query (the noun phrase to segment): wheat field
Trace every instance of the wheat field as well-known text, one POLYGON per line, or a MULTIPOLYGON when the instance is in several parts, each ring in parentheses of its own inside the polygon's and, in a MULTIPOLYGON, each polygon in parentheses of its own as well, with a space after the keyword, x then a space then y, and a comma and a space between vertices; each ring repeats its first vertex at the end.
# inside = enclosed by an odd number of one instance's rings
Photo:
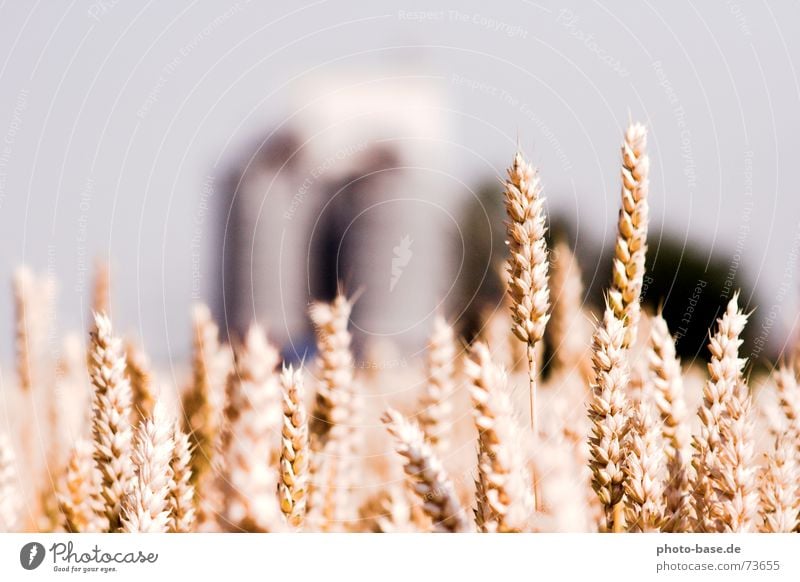
POLYGON ((467 345, 441 315, 436 317, 425 358, 406 367, 361 370, 354 362, 349 323, 353 301, 342 293, 331 303, 314 303, 309 310, 318 346, 316 360, 294 367, 285 363, 259 323, 231 345, 223 343, 207 306, 194 306, 192 361, 171 366, 186 373, 157 374, 136 339, 119 337, 109 316, 108 273, 99 270, 93 296, 94 315, 87 343, 74 336, 65 337, 58 361, 50 361, 53 281, 22 267, 15 275, 16 381, 1 386, 9 430, 0 436, 0 531, 131 532, 800 532, 800 362, 791 353, 765 378, 754 378, 740 350, 747 319, 735 294, 710 334, 708 367, 682 366, 665 319, 642 308, 649 202, 649 166, 644 125, 630 124, 621 147, 621 197, 612 271, 603 313, 590 313, 583 301, 583 283, 573 252, 563 241, 547 247, 543 180, 519 151, 513 156, 502 193, 507 213, 506 295, 502 307, 486 317, 479 338, 467 345), (553 354, 548 378, 541 377, 544 344, 553 354))

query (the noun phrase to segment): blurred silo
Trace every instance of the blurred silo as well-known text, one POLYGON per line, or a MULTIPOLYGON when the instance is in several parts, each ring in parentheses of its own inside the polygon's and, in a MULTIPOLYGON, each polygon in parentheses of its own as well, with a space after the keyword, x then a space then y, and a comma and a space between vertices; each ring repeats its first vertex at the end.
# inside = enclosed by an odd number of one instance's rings
POLYGON ((340 281, 349 294, 360 293, 353 318, 358 343, 374 338, 390 338, 406 353, 423 346, 435 311, 444 309, 460 258, 444 256, 452 246, 445 239, 453 226, 454 182, 447 171, 447 130, 443 122, 444 98, 429 80, 406 78, 359 79, 340 76, 305 83, 293 101, 298 109, 292 112, 244 158, 231 179, 224 236, 223 316, 233 334, 239 335, 253 318, 268 326, 272 338, 286 346, 288 352, 301 357, 312 335, 305 312, 311 298, 330 299, 340 281))

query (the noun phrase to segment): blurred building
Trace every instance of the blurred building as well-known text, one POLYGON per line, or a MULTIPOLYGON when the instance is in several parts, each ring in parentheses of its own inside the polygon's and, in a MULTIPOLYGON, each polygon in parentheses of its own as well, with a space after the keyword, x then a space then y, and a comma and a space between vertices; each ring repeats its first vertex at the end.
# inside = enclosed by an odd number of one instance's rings
POLYGON ((254 318, 268 327, 271 337, 285 346, 287 354, 302 357, 312 338, 306 312, 310 299, 332 299, 340 283, 348 295, 359 295, 352 320, 358 346, 371 339, 390 339, 407 353, 424 345, 432 317, 451 293, 455 276, 447 238, 453 228, 454 182, 447 170, 446 141, 449 133, 443 123, 444 97, 426 80, 408 78, 350 79, 339 76, 305 83, 297 92, 295 111, 246 153, 231 175, 226 202, 222 252, 223 279, 220 315, 233 335, 239 335, 254 318))

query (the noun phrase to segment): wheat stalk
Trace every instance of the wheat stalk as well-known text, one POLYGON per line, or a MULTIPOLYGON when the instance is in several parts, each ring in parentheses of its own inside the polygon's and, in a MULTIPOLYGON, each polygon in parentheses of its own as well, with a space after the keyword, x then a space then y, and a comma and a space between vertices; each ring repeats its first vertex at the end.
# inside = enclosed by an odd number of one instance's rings
POLYGON ((94 450, 92 442, 85 439, 79 439, 74 446, 58 494, 59 505, 63 518, 63 524, 67 532, 84 533, 96 533, 108 531, 108 522, 103 510, 103 504, 100 492, 101 482, 101 477, 93 458, 94 450))
POLYGON ((14 451, 9 438, 4 434, 0 433, 0 532, 14 532, 19 520, 20 498, 18 488, 18 476, 14 451))
POLYGON ((230 378, 224 428, 221 437, 222 474, 224 494, 224 518, 231 526, 248 531, 269 531, 278 528, 279 507, 276 495, 277 475, 271 463, 275 447, 279 442, 278 436, 282 413, 279 381, 276 373, 279 357, 276 348, 269 343, 262 328, 254 323, 248 331, 242 348, 237 354, 236 371, 230 378))
POLYGON ((175 444, 173 438, 173 424, 167 416, 163 403, 156 401, 151 418, 142 421, 137 428, 132 457, 135 470, 135 476, 132 486, 123 499, 122 531, 130 533, 152 533, 167 532, 170 518, 170 508, 168 498, 173 475, 171 465, 175 444))
POLYGON ((469 526, 456 495, 454 486, 445 472, 440 461, 425 441, 424 435, 417 425, 409 421, 396 411, 389 409, 384 414, 382 419, 391 435, 395 438, 397 452, 406 459, 404 470, 412 485, 413 490, 423 504, 423 509, 433 522, 434 532, 469 532, 469 526))
POLYGON ((195 499, 195 492, 191 477, 191 447, 189 437, 180 429, 180 424, 176 422, 172 433, 174 445, 171 461, 172 478, 169 485, 168 502, 170 512, 168 526, 169 531, 175 533, 185 533, 194 531, 196 518, 195 499))
POLYGON ((658 314, 651 319, 651 333, 648 347, 649 381, 652 387, 652 394, 661 422, 661 434, 664 444, 664 453, 666 458, 667 480, 664 490, 666 507, 665 520, 662 529, 666 532, 685 531, 690 510, 689 493, 689 429, 680 362, 676 355, 674 340, 662 315, 658 314))
POLYGON ((435 451, 440 455, 447 454, 450 448, 448 434, 452 427, 452 400, 455 389, 455 372, 456 344, 454 331, 441 316, 436 316, 428 350, 428 380, 421 400, 418 421, 435 451))
MULTIPOLYGON (((730 438, 730 403, 737 401, 737 393, 745 360, 738 358, 738 350, 741 343, 740 337, 748 318, 738 309, 738 293, 728 303, 725 313, 718 321, 717 330, 709 342, 711 360, 708 366, 710 377, 704 386, 702 403, 698 411, 699 429, 693 440, 692 466, 694 471, 690 483, 694 513, 692 529, 697 532, 716 532, 724 529, 722 500, 717 493, 719 479, 732 468, 724 464, 721 458, 722 449, 726 444, 725 439, 730 438)), ((736 459, 728 458, 728 461, 735 463, 736 459)))
POLYGON ((604 509, 606 520, 606 529, 610 531, 620 531, 622 527, 620 505, 623 499, 626 477, 623 466, 627 455, 627 436, 630 429, 630 405, 626 398, 629 374, 624 345, 626 330, 624 323, 616 316, 608 301, 603 319, 598 326, 593 338, 592 355, 595 377, 592 384, 588 415, 591 426, 589 439, 590 457, 590 468, 592 472, 592 486, 604 509))
POLYGON ((617 318, 623 322, 626 328, 624 346, 628 347, 635 342, 640 314, 640 301, 644 277, 648 222, 648 214, 649 160, 646 154, 646 130, 643 125, 636 123, 630 125, 626 130, 622 147, 622 159, 621 176, 622 180, 621 199, 611 287, 608 294, 609 302, 617 318))
POLYGON ((302 370, 295 370, 291 366, 284 368, 281 377, 283 393, 283 426, 281 443, 279 497, 282 510, 289 524, 298 528, 302 527, 305 515, 310 474, 310 452, 307 415, 303 398, 303 383, 302 370))
POLYGON ((131 389, 125 374, 126 365, 120 340, 112 335, 111 321, 103 314, 95 314, 88 360, 89 375, 94 388, 92 425, 95 462, 101 474, 101 494, 104 501, 104 511, 110 531, 116 531, 120 525, 121 501, 133 479, 133 467, 131 463, 131 449, 132 429, 130 424, 131 410, 131 389))
POLYGON ((471 357, 465 364, 465 372, 470 382, 475 425, 479 436, 479 482, 482 488, 477 515, 483 516, 483 531, 516 532, 528 530, 534 512, 533 483, 523 455, 519 432, 508 393, 506 374, 493 363, 487 345, 477 342, 471 349, 471 357), (484 502, 486 507, 479 507, 484 502))
POLYGON ((765 465, 759 473, 759 531, 769 533, 788 533, 794 531, 800 522, 800 468, 795 458, 791 440, 784 435, 779 435, 775 438, 773 447, 765 455, 765 465))
POLYGON ((508 170, 508 178, 505 183, 505 204, 508 218, 506 222, 510 255, 508 268, 509 278, 507 293, 511 299, 512 329, 517 338, 527 346, 529 377, 531 428, 536 431, 536 383, 537 377, 535 347, 543 335, 549 317, 550 295, 548 280, 548 270, 549 266, 545 236, 546 227, 544 209, 544 199, 538 173, 518 152, 508 170))

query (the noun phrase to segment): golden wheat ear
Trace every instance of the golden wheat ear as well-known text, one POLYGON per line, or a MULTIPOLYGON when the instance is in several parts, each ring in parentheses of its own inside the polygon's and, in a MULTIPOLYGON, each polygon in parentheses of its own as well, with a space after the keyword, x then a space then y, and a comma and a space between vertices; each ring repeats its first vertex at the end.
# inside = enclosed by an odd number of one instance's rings
POLYGON ((441 455, 449 452, 450 445, 448 435, 452 428, 453 399, 455 391, 455 363, 457 351, 457 344, 453 328, 438 314, 434 320, 428 351, 428 377, 423 394, 420 400, 420 412, 418 421, 423 431, 436 452, 441 455))
POLYGON ((742 441, 751 428, 749 395, 744 387, 742 373, 746 360, 739 357, 740 338, 748 319, 739 309, 737 292, 728 304, 709 342, 711 359, 708 365, 709 377, 704 386, 702 403, 698 411, 699 429, 693 438, 692 473, 691 485, 693 514, 692 530, 698 532, 742 531, 751 528, 754 506, 754 486, 751 444, 742 441))
POLYGON ((156 399, 156 395, 149 361, 144 351, 133 342, 129 341, 125 343, 126 363, 126 372, 130 382, 132 391, 133 423, 137 423, 151 416, 156 399))
POLYGON ((195 493, 191 477, 191 446, 189 438, 180 428, 180 423, 176 422, 173 428, 173 435, 174 447, 171 461, 172 479, 170 483, 168 502, 170 511, 168 531, 174 533, 185 533, 194 531, 196 519, 196 506, 195 493))
POLYGON ((633 123, 626 130, 622 147, 621 187, 621 205, 618 221, 618 229, 612 273, 612 284, 608 295, 610 304, 616 317, 625 323, 625 348, 635 343, 640 315, 640 301, 644 277, 648 222, 649 159, 646 153, 647 132, 643 124, 633 123))
POLYGON ((220 488, 224 493, 222 517, 234 529, 255 532, 273 531, 282 528, 283 524, 277 499, 278 473, 276 468, 278 437, 282 420, 280 384, 276 370, 280 360, 278 351, 268 340, 264 331, 259 325, 253 324, 248 331, 243 345, 236 353, 236 372, 230 377, 224 427, 220 439, 220 454, 225 463, 221 471, 220 488))
POLYGON ((59 487, 58 496, 59 505, 63 518, 63 525, 66 531, 76 533, 98 533, 108 530, 108 522, 103 510, 103 502, 101 496, 101 477, 94 460, 94 448, 92 442, 81 438, 75 444, 71 453, 65 474, 59 487))
POLYGON ((684 400, 684 389, 680 362, 676 355, 674 340, 662 315, 658 314, 652 318, 650 339, 647 352, 648 360, 648 381, 651 386, 653 399, 661 421, 661 435, 666 459, 667 479, 664 490, 666 509, 662 530, 666 532, 675 532, 686 531, 690 508, 689 482, 690 434, 687 410, 684 400))
POLYGON ((279 498, 281 505, 281 509, 289 524, 300 529, 304 523, 310 477, 310 451, 307 414, 304 401, 302 368, 296 371, 290 366, 284 368, 281 375, 281 382, 283 394, 283 425, 281 435, 279 498))
POLYGON ((0 532, 15 532, 20 519, 21 496, 17 488, 18 479, 15 454, 9 438, 4 434, 0 432, 0 532))
POLYGON ((318 353, 318 372, 320 379, 318 383, 310 428, 317 450, 321 449, 330 438, 330 433, 335 427, 344 425, 350 415, 353 395, 353 360, 351 352, 352 337, 348 330, 349 320, 353 305, 344 295, 339 294, 332 303, 313 303, 309 311, 310 317, 316 329, 318 353))
POLYGON ((413 490, 423 505, 423 509, 433 522, 435 532, 465 532, 470 530, 469 524, 461 507, 452 482, 446 474, 439 460, 425 441, 424 435, 417 425, 409 421, 396 411, 388 409, 381 418, 387 429, 396 441, 396 450, 405 460, 404 470, 412 485, 413 490))
POLYGON ((625 480, 625 518, 628 531, 637 532, 658 532, 663 528, 665 512, 662 477, 663 453, 660 447, 658 425, 654 422, 646 404, 638 401, 635 406, 632 416, 628 445, 629 452, 624 464, 625 480))
POLYGON ((545 329, 545 341, 552 355, 552 365, 554 369, 568 370, 572 367, 581 367, 588 352, 590 334, 584 335, 583 302, 584 290, 579 263, 567 243, 560 241, 555 244, 552 260, 550 279, 550 296, 553 303, 550 318, 545 329))
POLYGON ((510 256, 508 262, 509 268, 508 294, 511 299, 512 329, 517 338, 526 345, 529 371, 530 411, 532 429, 536 430, 536 345, 542 338, 549 318, 550 294, 548 279, 549 262, 545 237, 546 223, 544 208, 544 199, 538 171, 525 161, 522 154, 518 152, 507 172, 508 177, 505 183, 505 204, 508 218, 507 229, 510 256))
POLYGON ((765 464, 759 473, 758 481, 759 495, 758 530, 767 533, 789 533, 795 531, 800 523, 800 468, 797 463, 792 439, 784 435, 777 435, 771 448, 765 455, 765 464))
POLYGON ((508 390, 505 372, 493 363, 487 345, 477 342, 473 346, 465 371, 470 383, 474 420, 478 435, 478 505, 476 513, 481 531, 488 532, 521 532, 530 530, 534 512, 533 481, 524 456, 520 429, 515 418, 508 390))
POLYGON ((101 475, 101 493, 104 503, 104 514, 108 521, 109 531, 117 531, 121 525, 120 517, 122 499, 131 485, 134 473, 131 457, 133 431, 130 423, 131 413, 131 388, 125 373, 126 364, 120 339, 112 334, 111 322, 105 314, 95 314, 88 360, 89 376, 94 388, 92 428, 94 449, 94 459, 101 475))
POLYGON ((183 431, 189 436, 192 453, 191 458, 191 475, 198 505, 197 518, 198 526, 210 519, 212 514, 220 510, 216 505, 217 498, 213 489, 212 469, 214 465, 225 401, 225 391, 234 360, 229 347, 220 343, 219 330, 207 306, 203 304, 198 304, 193 307, 192 318, 193 337, 192 354, 192 376, 190 384, 183 394, 181 400, 183 412, 183 431))
POLYGON ((589 439, 591 479, 592 486, 604 510, 606 523, 605 528, 609 531, 622 531, 624 524, 623 500, 626 478, 624 464, 628 454, 628 435, 631 424, 631 406, 626 396, 629 379, 627 353, 624 347, 626 329, 624 324, 615 314, 608 302, 603 319, 598 326, 593 339, 592 354, 595 376, 591 391, 588 414, 591 427, 589 439))
POLYGON ((173 438, 174 421, 168 418, 163 402, 156 402, 151 418, 141 421, 136 431, 132 457, 135 476, 131 487, 123 499, 122 507, 121 530, 130 533, 163 533, 168 531, 171 510, 168 500, 173 474, 171 466, 175 444, 173 438))

